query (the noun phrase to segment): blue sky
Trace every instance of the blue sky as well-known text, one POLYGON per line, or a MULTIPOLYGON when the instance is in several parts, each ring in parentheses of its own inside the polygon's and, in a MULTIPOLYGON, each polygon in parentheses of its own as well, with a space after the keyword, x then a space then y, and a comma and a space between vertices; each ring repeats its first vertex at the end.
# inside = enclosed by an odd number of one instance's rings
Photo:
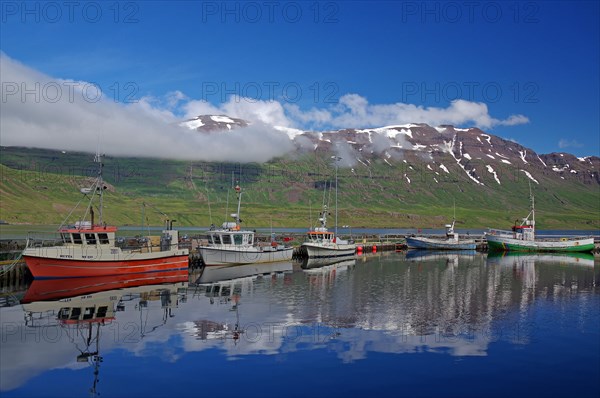
POLYGON ((215 2, 211 1, 159 2, 7 2, 2 2, 1 49, 3 53, 3 101, 20 96, 12 91, 22 88, 16 76, 41 74, 46 80, 91 82, 101 89, 103 101, 116 100, 119 106, 146 111, 167 119, 184 118, 207 112, 219 112, 242 117, 258 116, 265 123, 320 130, 347 127, 371 127, 412 122, 447 123, 462 127, 477 126, 501 137, 514 140, 541 153, 564 151, 581 156, 600 155, 600 8, 597 2, 423 2, 419 1, 281 2, 215 2))

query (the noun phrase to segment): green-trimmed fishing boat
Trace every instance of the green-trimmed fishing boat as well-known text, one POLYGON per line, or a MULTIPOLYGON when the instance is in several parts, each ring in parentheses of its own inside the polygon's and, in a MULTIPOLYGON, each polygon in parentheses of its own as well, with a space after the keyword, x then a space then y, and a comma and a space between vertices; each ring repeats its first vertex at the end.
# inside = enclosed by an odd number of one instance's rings
POLYGON ((594 237, 569 237, 536 239, 535 234, 535 214, 534 197, 530 192, 531 206, 531 210, 528 216, 522 220, 520 225, 514 225, 510 231, 491 229, 485 234, 489 251, 509 251, 532 252, 591 252, 594 248, 594 237))

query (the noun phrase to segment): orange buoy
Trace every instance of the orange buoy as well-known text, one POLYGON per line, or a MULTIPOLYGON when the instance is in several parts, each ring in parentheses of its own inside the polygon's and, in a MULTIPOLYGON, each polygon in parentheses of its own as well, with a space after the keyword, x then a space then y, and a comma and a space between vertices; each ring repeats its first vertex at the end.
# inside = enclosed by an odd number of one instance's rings
POLYGON ((361 246, 357 246, 356 250, 358 254, 362 254, 363 250, 363 247, 361 246))
POLYGON ((373 253, 377 252, 377 246, 375 245, 372 246, 372 251, 373 253))

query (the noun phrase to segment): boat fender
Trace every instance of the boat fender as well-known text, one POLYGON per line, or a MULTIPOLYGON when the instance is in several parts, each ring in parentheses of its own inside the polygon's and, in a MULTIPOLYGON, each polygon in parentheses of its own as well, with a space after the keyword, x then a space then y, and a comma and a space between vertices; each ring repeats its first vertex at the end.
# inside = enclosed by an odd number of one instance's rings
POLYGON ((562 238, 559 240, 563 241, 567 241, 567 238, 562 238))

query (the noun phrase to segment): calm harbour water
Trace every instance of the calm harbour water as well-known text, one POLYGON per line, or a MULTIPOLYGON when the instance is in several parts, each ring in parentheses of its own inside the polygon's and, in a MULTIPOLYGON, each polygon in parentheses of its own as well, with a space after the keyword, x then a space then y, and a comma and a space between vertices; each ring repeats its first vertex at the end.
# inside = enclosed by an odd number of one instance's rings
POLYGON ((316 268, 303 269, 296 262, 209 270, 159 285, 155 274, 143 282, 122 281, 142 286, 118 289, 118 283, 91 280, 75 282, 35 281, 21 299, 23 304, 0 308, 1 339, 0 352, 0 393, 1 397, 68 396, 132 397, 193 396, 239 397, 268 396, 416 396, 471 397, 492 396, 597 397, 600 380, 600 268, 591 255, 546 255, 490 256, 478 253, 446 254, 408 252, 371 254, 330 265, 308 264, 316 268), (105 306, 109 309, 103 317, 71 322, 58 320, 61 308, 105 306), (269 275, 248 276, 258 270, 275 272, 269 275))

